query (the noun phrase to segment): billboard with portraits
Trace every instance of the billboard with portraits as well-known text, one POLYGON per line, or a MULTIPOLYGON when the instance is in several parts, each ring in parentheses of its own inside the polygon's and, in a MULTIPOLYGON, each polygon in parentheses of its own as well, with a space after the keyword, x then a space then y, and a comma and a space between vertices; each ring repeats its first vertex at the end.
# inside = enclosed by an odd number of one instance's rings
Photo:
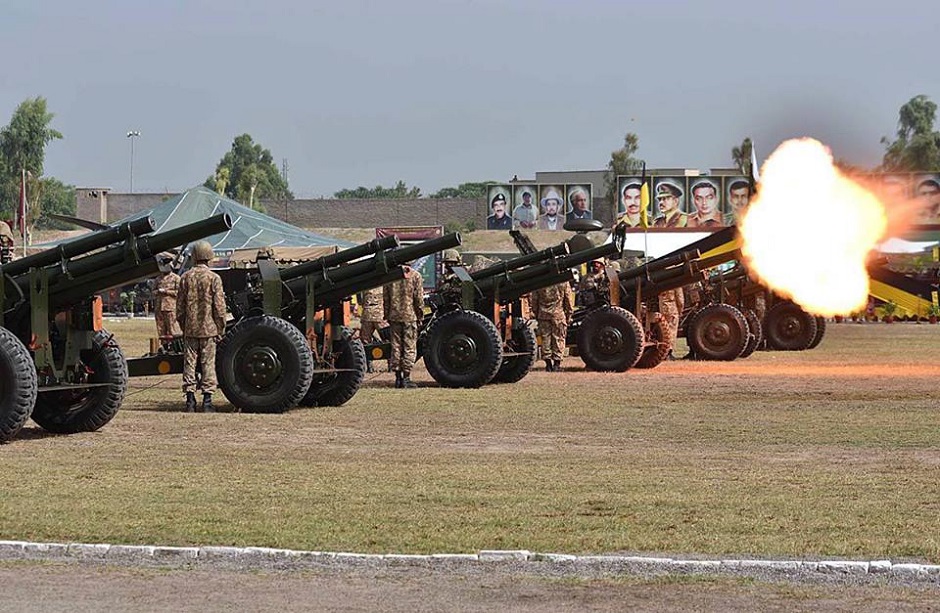
POLYGON ((486 230, 508 230, 512 229, 512 219, 510 213, 510 205, 512 196, 511 191, 511 186, 503 184, 496 184, 487 186, 487 192, 488 214, 486 221, 486 230))
POLYGON ((565 188, 567 206, 565 210, 566 214, 566 220, 593 219, 592 206, 592 186, 589 184, 567 184, 565 188))
POLYGON ((519 229, 523 230, 535 228, 539 217, 538 190, 538 186, 533 184, 515 184, 513 188, 512 211, 512 225, 514 229, 519 229))

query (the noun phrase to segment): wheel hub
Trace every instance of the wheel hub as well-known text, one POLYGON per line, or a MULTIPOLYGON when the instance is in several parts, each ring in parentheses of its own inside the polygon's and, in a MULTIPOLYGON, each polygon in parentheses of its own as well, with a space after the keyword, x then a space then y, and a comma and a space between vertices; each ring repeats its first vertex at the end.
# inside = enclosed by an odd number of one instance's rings
POLYGON ((270 346, 254 347, 247 351, 242 360, 242 373, 248 383, 257 388, 264 388, 278 379, 282 372, 282 364, 277 354, 270 346))
POLYGON ((617 327, 606 326, 599 330, 595 338, 596 342, 596 349, 600 352, 606 355, 615 355, 622 351, 624 344, 624 338, 622 332, 617 327))
POLYGON ((445 358, 447 362, 455 366, 462 367, 473 363, 477 361, 478 351, 476 341, 471 337, 465 334, 457 334, 449 339, 445 349, 445 358))
POLYGON ((729 323, 722 321, 715 321, 710 323, 706 326, 704 338, 710 346, 723 346, 729 343, 732 337, 731 329, 729 323))
POLYGON ((779 328, 782 337, 790 339, 797 338, 802 332, 802 326, 798 318, 784 318, 781 322, 779 328))

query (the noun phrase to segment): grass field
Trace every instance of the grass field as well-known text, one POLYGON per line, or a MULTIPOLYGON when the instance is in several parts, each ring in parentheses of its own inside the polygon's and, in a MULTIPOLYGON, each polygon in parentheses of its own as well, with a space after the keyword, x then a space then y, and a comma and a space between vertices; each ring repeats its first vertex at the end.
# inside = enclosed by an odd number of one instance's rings
MULTIPOLYGON (((670 361, 655 369, 618 374, 588 373, 576 357, 565 360, 566 373, 550 374, 539 368, 518 384, 472 390, 442 390, 419 368, 417 390, 394 390, 390 374, 374 375, 345 407, 295 410, 284 415, 184 414, 178 378, 134 379, 123 411, 100 432, 59 437, 29 426, 16 441, 0 448, 4 469, 0 475, 0 538, 61 541, 260 546, 371 552, 471 552, 483 549, 522 549, 576 553, 631 552, 712 556, 839 557, 940 562, 940 403, 938 398, 940 326, 908 324, 832 324, 820 348, 800 353, 762 352, 736 363, 670 361)), ((144 352, 153 321, 109 321, 129 357, 144 352)))

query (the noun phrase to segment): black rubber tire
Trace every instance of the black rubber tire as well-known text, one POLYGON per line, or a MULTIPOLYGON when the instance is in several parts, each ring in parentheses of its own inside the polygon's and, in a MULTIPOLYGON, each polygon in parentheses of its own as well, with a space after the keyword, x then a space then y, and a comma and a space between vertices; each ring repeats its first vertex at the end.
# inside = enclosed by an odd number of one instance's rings
POLYGON ((96 431, 113 419, 123 402, 128 383, 128 366, 122 351, 108 332, 102 330, 95 333, 92 341, 94 356, 86 366, 92 371, 87 380, 91 383, 108 383, 107 386, 88 388, 80 390, 43 393, 38 394, 32 419, 46 431, 63 434, 96 431))
POLYGON ((305 337, 295 326, 283 319, 264 315, 242 319, 229 329, 217 347, 216 365, 219 387, 225 396, 238 410, 248 413, 283 413, 295 407, 309 390, 313 375, 313 358, 305 337), (267 376, 260 373, 267 367, 273 371, 267 376), (249 379, 254 371, 257 379, 254 383, 249 379))
MULTIPOLYGON (((21 341, 11 332, 5 328, 0 327, 0 443, 8 442, 16 436, 28 420, 35 407, 38 385, 36 371, 31 355, 21 341)), ((0 276, 0 282, 4 281, 0 276)))
POLYGON ((315 369, 331 368, 346 369, 336 373, 314 373, 311 385, 299 405, 303 407, 326 406, 341 406, 350 400, 361 387, 368 367, 365 348, 359 339, 353 339, 349 333, 345 332, 341 340, 334 341, 332 349, 333 360, 331 364, 315 364, 315 369))
POLYGON ((816 318, 806 312, 796 304, 785 300, 774 305, 767 312, 764 323, 764 333, 767 340, 767 344, 770 349, 786 351, 801 351, 809 348, 816 336, 817 330, 816 318))
POLYGON ((423 348, 425 364, 431 377, 443 387, 458 388, 478 388, 490 382, 497 373, 502 362, 502 344, 496 326, 482 314, 472 311, 456 310, 438 317, 427 331, 423 348))
POLYGON ((700 310, 689 324, 686 336, 690 350, 697 360, 730 361, 739 357, 746 347, 749 335, 747 322, 743 314, 735 307, 725 304, 712 304, 700 310))
POLYGON ((526 354, 523 355, 504 357, 498 371, 492 380, 493 383, 514 383, 524 378, 530 371, 536 359, 537 343, 537 336, 532 327, 526 323, 512 331, 511 340, 507 345, 510 351, 526 354))
POLYGON ((649 369, 654 368, 666 360, 670 351, 670 347, 662 342, 666 335, 664 330, 666 323, 661 320, 652 324, 649 330, 646 334, 646 342, 655 344, 648 344, 644 347, 640 358, 634 366, 634 368, 641 369, 649 369))
POLYGON ((763 340, 763 335, 762 326, 756 313, 750 309, 746 309, 743 313, 748 325, 749 334, 748 341, 744 350, 738 358, 744 359, 752 355, 763 340))
POLYGON ((633 367, 641 357, 643 350, 644 333, 639 320, 629 311, 620 307, 605 307, 587 314, 578 331, 576 341, 578 353, 588 369, 603 372, 623 372, 633 367))
POLYGON ((825 335, 826 327, 826 321, 824 317, 820 316, 816 316, 815 318, 817 329, 816 333, 813 339, 808 348, 809 349, 813 349, 817 347, 820 343, 825 335))

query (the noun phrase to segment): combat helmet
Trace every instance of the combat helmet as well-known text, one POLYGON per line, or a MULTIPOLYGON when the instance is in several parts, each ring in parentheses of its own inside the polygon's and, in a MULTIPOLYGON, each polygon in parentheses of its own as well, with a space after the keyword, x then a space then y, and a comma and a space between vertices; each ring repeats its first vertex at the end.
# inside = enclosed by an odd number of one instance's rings
POLYGON ((191 254, 194 261, 199 262, 210 262, 214 257, 214 252, 211 245, 208 241, 202 240, 197 242, 193 245, 191 254))
POLYGON ((442 261, 445 265, 454 264, 461 264, 461 257, 459 252, 455 249, 446 249, 442 255, 442 261))

